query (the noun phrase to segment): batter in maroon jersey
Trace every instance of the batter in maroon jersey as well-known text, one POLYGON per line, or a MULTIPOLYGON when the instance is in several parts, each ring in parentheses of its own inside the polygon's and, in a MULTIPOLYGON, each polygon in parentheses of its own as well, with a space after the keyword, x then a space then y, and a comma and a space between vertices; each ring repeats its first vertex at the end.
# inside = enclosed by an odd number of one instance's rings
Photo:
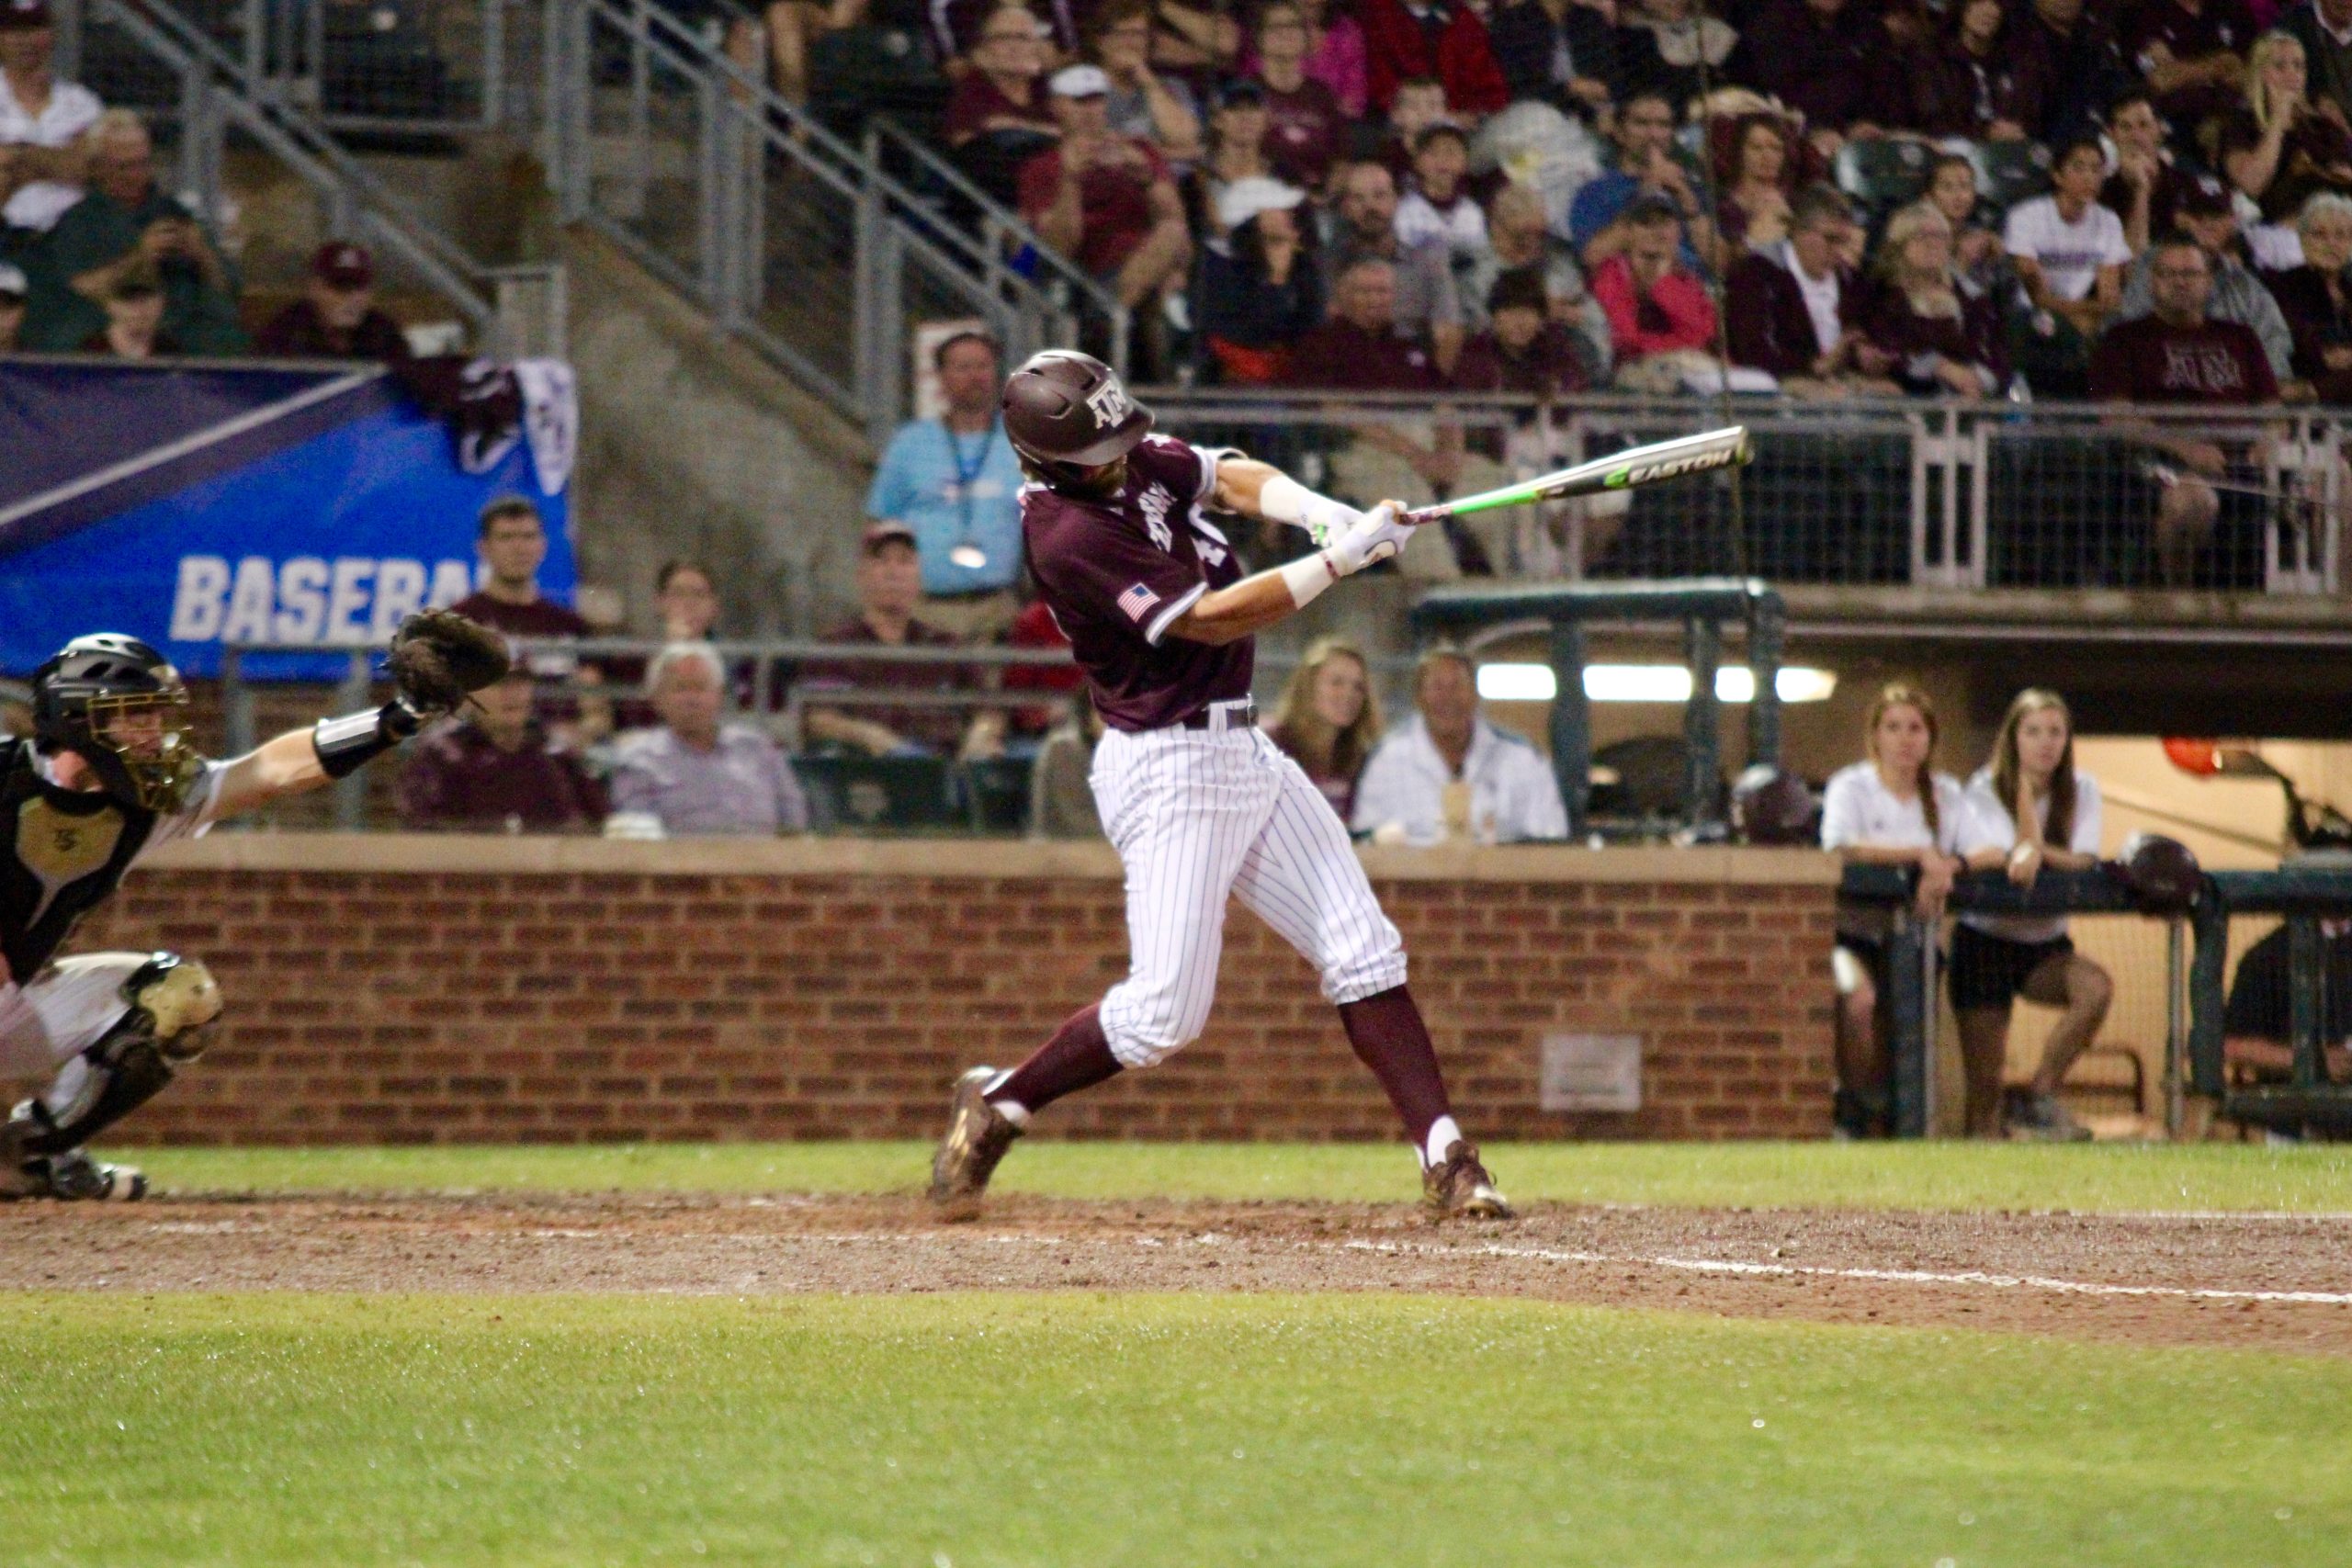
POLYGON ((1152 418, 1099 360, 1054 350, 1035 356, 1007 382, 1004 427, 1030 478, 1021 499, 1031 569, 1083 672, 1107 728, 1089 777, 1105 831, 1125 865, 1130 973, 1012 1070, 975 1066, 958 1079, 948 1129, 934 1159, 931 1198, 944 1218, 974 1218, 993 1168, 1038 1110, 1125 1070, 1152 1066, 1201 1034, 1210 1013, 1228 897, 1238 898, 1316 965, 1354 1049, 1389 1094, 1421 1159, 1424 1203, 1433 1214, 1504 1218, 1511 1213, 1453 1117, 1428 1032, 1408 988, 1401 938, 1380 908, 1341 823, 1306 775, 1255 727, 1252 634, 1286 617, 1340 578, 1397 553, 1409 533, 1389 503, 1364 513, 1311 492, 1266 464, 1150 434, 1152 418), (1248 577, 1209 509, 1301 526, 1321 548, 1298 562, 1248 577))

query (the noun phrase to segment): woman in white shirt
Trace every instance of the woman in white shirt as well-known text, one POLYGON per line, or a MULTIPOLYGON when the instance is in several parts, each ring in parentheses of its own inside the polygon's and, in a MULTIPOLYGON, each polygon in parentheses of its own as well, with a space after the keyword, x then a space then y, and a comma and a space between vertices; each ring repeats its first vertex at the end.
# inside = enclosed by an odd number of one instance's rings
MULTIPOLYGON (((2064 916, 1996 916, 1970 913, 1960 916, 1952 949, 1951 980, 1966 1074, 1967 1131, 1971 1136, 1999 1137, 2004 1129, 2003 1079, 2009 1020, 2016 996, 2064 1010, 2047 1041, 2030 1089, 2008 1110, 2007 1128, 2020 1135, 2065 1140, 2089 1138, 2055 1098, 2067 1068, 2096 1036, 2112 998, 2112 980, 2099 965, 2074 952, 2064 916)), ((2096 863, 2101 828, 2101 798, 2096 781, 2074 768, 2070 712, 2056 693, 2029 688, 2015 697, 2000 728, 1992 761, 1968 784, 1961 850, 1971 870, 2005 869, 2011 882, 2030 888, 2042 868, 2080 871, 2096 863)))
MULTIPOLYGON (((1962 867, 1958 849, 1963 809, 1960 784, 1931 768, 1939 730, 1933 707, 1924 692, 1900 682, 1885 686, 1870 708, 1864 729, 1868 760, 1845 768, 1830 778, 1824 799, 1822 845, 1851 863, 1918 867, 1917 910, 1930 923, 1939 919, 1955 875, 1962 867)), ((1838 990, 1837 1043, 1838 1085, 1833 1103, 1834 1125, 1842 1138, 1884 1135, 1891 1117, 1886 1084, 1890 1022, 1880 1008, 1887 912, 1882 907, 1840 904, 1832 970, 1838 990)))

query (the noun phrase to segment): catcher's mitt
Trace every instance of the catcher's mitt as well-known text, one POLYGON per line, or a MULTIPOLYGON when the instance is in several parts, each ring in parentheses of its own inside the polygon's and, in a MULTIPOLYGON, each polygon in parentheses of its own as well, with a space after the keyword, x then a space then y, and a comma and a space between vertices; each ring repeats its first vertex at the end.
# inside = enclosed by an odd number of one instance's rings
POLYGON ((449 712, 462 705, 469 694, 505 677, 511 662, 503 637, 468 617, 447 609, 429 609, 408 615, 391 639, 386 664, 402 702, 421 716, 449 712))

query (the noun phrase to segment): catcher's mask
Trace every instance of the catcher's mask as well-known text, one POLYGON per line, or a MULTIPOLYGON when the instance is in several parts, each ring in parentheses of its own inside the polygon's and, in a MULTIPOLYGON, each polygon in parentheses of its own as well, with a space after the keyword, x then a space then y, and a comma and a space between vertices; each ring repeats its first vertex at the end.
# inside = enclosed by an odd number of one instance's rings
POLYGON ((188 691, 177 672, 150 644, 121 634, 101 633, 76 637, 34 673, 35 739, 44 754, 72 750, 88 761, 107 793, 121 802, 158 813, 175 810, 202 773, 202 759, 187 737, 188 691))

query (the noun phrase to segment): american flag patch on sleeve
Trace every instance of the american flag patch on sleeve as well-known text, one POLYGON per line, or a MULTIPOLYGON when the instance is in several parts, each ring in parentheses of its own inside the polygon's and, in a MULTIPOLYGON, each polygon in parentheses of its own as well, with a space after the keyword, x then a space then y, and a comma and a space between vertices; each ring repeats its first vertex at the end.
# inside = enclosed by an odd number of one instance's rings
POLYGON ((1121 593, 1116 601, 1120 609, 1137 624, 1141 624, 1147 615, 1159 602, 1159 598, 1145 584, 1137 583, 1121 593))

